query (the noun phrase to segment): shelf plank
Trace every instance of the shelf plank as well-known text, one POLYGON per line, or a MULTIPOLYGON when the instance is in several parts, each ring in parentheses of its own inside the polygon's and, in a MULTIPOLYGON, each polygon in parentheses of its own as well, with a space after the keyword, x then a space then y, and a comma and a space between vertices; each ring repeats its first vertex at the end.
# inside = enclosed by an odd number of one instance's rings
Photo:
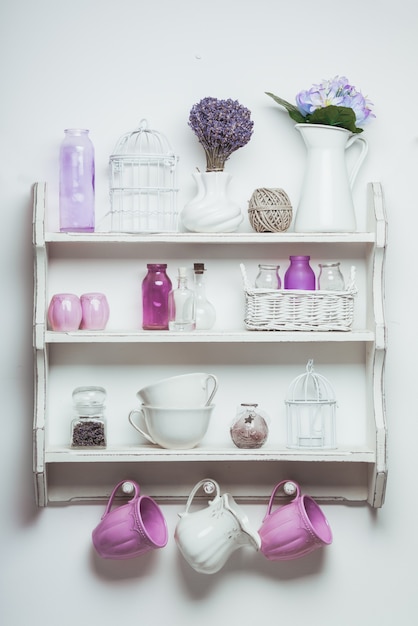
POLYGON ((268 343, 342 342, 373 342, 375 338, 374 332, 367 330, 356 330, 352 331, 252 331, 195 331, 186 333, 171 331, 87 331, 62 332, 45 331, 45 340, 46 344, 59 343, 201 343, 268 343))
POLYGON ((316 450, 310 449, 305 450, 285 448, 264 448, 255 450, 251 449, 246 450, 220 447, 215 449, 202 446, 189 450, 170 450, 148 445, 141 446, 130 446, 93 450, 77 450, 62 446, 46 450, 45 459, 47 463, 123 462, 162 462, 217 461, 244 461, 248 462, 261 461, 290 461, 326 462, 375 463, 375 451, 365 447, 357 449, 341 448, 329 450, 320 449, 316 450))
POLYGON ((296 233, 292 232, 276 233, 257 233, 253 232, 225 233, 186 233, 182 232, 168 233, 141 234, 98 232, 92 233, 69 233, 45 232, 45 243, 76 243, 97 244, 104 243, 109 244, 128 243, 153 244, 194 244, 198 243, 223 244, 256 244, 287 243, 336 243, 340 244, 365 243, 375 243, 375 232, 337 233, 296 233))

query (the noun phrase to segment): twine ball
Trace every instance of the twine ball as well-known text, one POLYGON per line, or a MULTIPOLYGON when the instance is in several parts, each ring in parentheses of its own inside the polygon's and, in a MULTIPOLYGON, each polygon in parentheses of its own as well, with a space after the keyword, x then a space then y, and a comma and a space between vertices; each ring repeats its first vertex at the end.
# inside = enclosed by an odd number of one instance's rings
POLYGON ((288 196, 284 190, 280 188, 256 188, 249 201, 249 206, 248 211, 250 224, 256 232, 284 232, 289 228, 292 220, 292 208, 290 200, 288 196))

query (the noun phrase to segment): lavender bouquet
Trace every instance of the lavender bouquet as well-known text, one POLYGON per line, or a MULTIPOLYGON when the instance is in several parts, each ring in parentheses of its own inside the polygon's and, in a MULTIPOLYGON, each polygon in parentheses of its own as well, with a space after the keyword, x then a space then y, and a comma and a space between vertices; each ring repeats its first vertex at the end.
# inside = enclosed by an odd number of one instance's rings
POLYGON ((340 127, 357 134, 364 130, 360 127, 375 117, 371 110, 372 103, 351 85, 345 76, 337 76, 332 79, 326 80, 319 84, 315 84, 308 90, 303 90, 296 95, 296 106, 269 92, 265 93, 288 111, 290 117, 298 123, 321 124, 340 127))
POLYGON ((206 158, 206 172, 223 171, 225 163, 232 153, 248 143, 253 131, 253 124, 250 111, 238 102, 231 99, 221 100, 211 97, 206 97, 192 107, 189 117, 189 125, 197 137, 205 152, 206 158))

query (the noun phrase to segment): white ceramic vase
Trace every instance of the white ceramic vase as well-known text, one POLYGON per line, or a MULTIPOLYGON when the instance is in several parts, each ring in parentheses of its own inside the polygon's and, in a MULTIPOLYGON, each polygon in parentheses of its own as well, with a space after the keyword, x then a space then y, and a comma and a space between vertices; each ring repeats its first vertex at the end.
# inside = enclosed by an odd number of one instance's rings
POLYGON ((227 191, 231 178, 229 173, 222 171, 215 172, 193 173, 197 188, 196 196, 186 204, 181 213, 181 219, 184 226, 189 232, 232 232, 236 230, 244 219, 239 205, 229 199, 227 191))
POLYGON ((297 207, 294 228, 296 232, 354 232, 356 228, 356 220, 352 194, 352 189, 355 179, 367 153, 368 147, 367 141, 361 136, 339 127, 307 123, 294 126, 302 135, 307 151, 306 166, 299 203, 297 207), (361 150, 349 174, 346 161, 346 150, 357 142, 361 145, 361 150))

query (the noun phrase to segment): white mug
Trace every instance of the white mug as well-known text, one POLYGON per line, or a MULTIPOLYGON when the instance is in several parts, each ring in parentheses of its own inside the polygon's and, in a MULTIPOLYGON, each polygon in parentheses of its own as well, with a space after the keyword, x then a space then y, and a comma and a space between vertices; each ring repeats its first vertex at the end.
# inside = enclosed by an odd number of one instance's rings
POLYGON ((201 442, 207 432, 214 405, 190 408, 178 408, 158 407, 142 405, 139 409, 135 409, 130 412, 128 418, 132 426, 149 442, 167 449, 188 449, 193 448, 201 442), (134 420, 137 414, 141 420, 141 426, 134 420))
POLYGON ((163 379, 140 389, 136 395, 142 403, 149 406, 160 407, 183 408, 188 407, 192 408, 197 407, 210 406, 218 387, 218 380, 216 376, 206 373, 188 373, 163 379))

